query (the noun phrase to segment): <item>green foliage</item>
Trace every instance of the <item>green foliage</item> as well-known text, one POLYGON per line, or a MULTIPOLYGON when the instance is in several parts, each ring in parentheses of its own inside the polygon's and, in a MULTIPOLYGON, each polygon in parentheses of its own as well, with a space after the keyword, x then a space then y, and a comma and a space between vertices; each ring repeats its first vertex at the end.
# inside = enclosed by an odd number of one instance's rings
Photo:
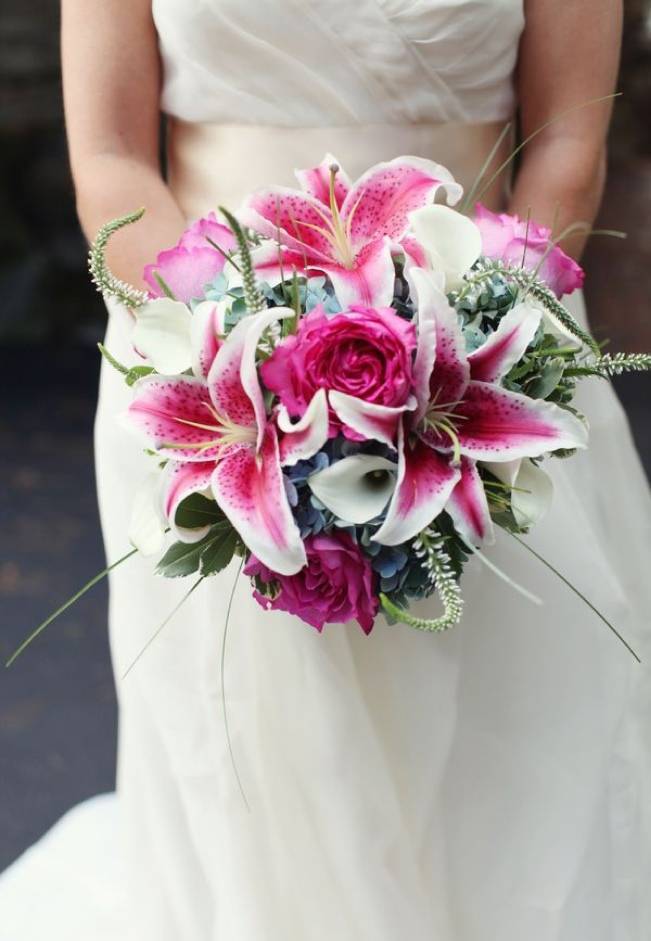
POLYGON ((199 541, 195 543, 176 542, 167 551, 157 566, 157 573, 169 578, 185 577, 198 572, 203 576, 213 575, 222 570, 229 564, 240 544, 239 536, 229 522, 219 522, 211 527, 208 533, 199 541))
POLYGON ((191 529, 218 524, 224 526, 228 525, 226 518, 216 502, 200 493, 193 493, 182 501, 177 509, 175 516, 175 522, 178 527, 191 529))
POLYGON ((431 583, 443 604, 443 613, 436 619, 417 618, 407 610, 399 606, 384 593, 379 593, 382 607, 391 620, 401 622, 420 630, 431 632, 443 632, 460 622, 462 614, 463 604, 457 574, 449 554, 446 550, 446 537, 432 528, 427 528, 420 533, 414 543, 415 552, 421 559, 422 566, 428 574, 431 583))

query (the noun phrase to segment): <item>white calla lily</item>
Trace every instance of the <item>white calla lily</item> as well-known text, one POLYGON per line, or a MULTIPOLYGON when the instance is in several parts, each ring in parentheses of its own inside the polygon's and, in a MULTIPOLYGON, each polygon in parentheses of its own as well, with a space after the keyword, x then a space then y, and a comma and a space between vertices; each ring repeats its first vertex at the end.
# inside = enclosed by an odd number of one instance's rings
POLYGON ((131 518, 128 535, 129 541, 142 555, 149 556, 158 553, 163 548, 165 530, 167 523, 163 512, 161 494, 161 476, 159 472, 152 472, 146 476, 136 491, 133 501, 131 518))
POLYGON ((386 459, 375 455, 358 454, 346 457, 326 468, 311 475, 308 479, 309 486, 317 499, 342 521, 354 524, 363 524, 379 515, 388 503, 395 489, 397 465, 386 459))
POLYGON ((551 478, 545 471, 528 459, 523 459, 501 463, 487 463, 483 465, 499 480, 512 488, 511 501, 512 512, 518 525, 529 528, 541 520, 551 506, 553 495, 553 483, 551 478))
POLYGON ((427 253, 432 268, 443 273, 445 277, 445 287, 448 292, 458 287, 464 275, 482 254, 482 240, 479 228, 471 219, 448 206, 440 204, 432 204, 410 212, 409 219, 413 235, 427 253))
POLYGON ((174 375, 182 373, 192 366, 191 326, 192 313, 185 304, 166 297, 149 301, 138 309, 136 322, 133 333, 133 345, 142 355, 146 357, 157 372, 164 375, 174 375))

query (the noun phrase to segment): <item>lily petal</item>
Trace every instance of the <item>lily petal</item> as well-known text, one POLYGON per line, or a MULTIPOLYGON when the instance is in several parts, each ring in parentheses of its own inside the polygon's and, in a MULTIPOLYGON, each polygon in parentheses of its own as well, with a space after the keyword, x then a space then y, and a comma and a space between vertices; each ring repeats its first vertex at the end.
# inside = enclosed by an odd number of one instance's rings
POLYGON ((298 252, 308 261, 329 261, 332 257, 333 247, 325 231, 332 222, 330 210, 311 195, 286 187, 277 186, 261 190, 248 196, 237 215, 241 224, 250 227, 260 234, 298 252))
POLYGON ((190 338, 192 314, 186 304, 165 297, 149 301, 138 309, 132 337, 133 345, 151 364, 157 372, 166 375, 180 374, 190 367, 192 362, 192 351, 190 338))
POLYGON ((260 449, 265 427, 267 423, 267 413, 263 393, 260 385, 256 363, 256 354, 260 340, 265 330, 270 326, 280 320, 295 316, 295 312, 289 308, 276 307, 244 318, 241 322, 247 328, 243 346, 240 370, 240 376, 242 387, 253 406, 257 428, 257 448, 260 449))
POLYGON ((200 541, 210 529, 210 525, 199 528, 187 528, 178 526, 175 521, 176 513, 179 506, 184 499, 192 494, 206 490, 210 487, 211 477, 215 469, 215 462, 190 463, 169 462, 163 473, 163 484, 164 492, 163 507, 166 518, 171 529, 178 539, 184 542, 191 543, 200 541))
POLYGON ((218 437, 219 432, 211 411, 211 400, 205 383, 197 378, 184 376, 171 377, 146 376, 134 385, 135 396, 127 411, 128 423, 148 439, 152 447, 167 457, 177 461, 201 462, 217 458, 221 447, 218 437))
POLYGON ((357 249, 379 235, 385 235, 398 242, 406 235, 409 228, 409 213, 432 202, 439 188, 446 189, 448 201, 454 205, 461 197, 463 190, 446 168, 432 161, 418 157, 408 156, 377 164, 364 173, 355 183, 347 195, 341 210, 341 215, 349 231, 353 248, 357 249))
POLYGON ((414 236, 427 253, 433 268, 445 272, 447 292, 458 287, 464 274, 469 270, 482 253, 482 242, 480 230, 472 220, 448 206, 435 204, 422 207, 410 213, 409 220, 414 236))
POLYGON ((399 455, 397 484, 383 524, 373 537, 374 541, 387 545, 396 545, 412 538, 435 519, 444 508, 461 474, 460 470, 442 455, 431 449, 419 438, 413 444, 406 439, 402 422, 399 429, 398 451, 399 455))
POLYGON ((363 400, 354 396, 332 389, 328 394, 330 405, 342 423, 348 426, 367 440, 377 440, 394 448, 396 428, 403 412, 415 410, 417 402, 414 396, 410 396, 405 405, 397 407, 385 406, 363 400))
POLYGON ((541 468, 529 460, 501 463, 488 463, 484 466, 500 480, 513 488, 511 495, 511 505, 514 517, 519 526, 528 528, 538 523, 547 513, 551 505, 553 497, 553 482, 550 476, 541 468))
POLYGON ((136 491, 134 496, 128 536, 130 542, 142 555, 149 556, 161 551, 164 541, 166 522, 161 503, 161 475, 158 471, 148 474, 136 491))
POLYGON ((329 208, 330 204, 330 187, 331 167, 338 167, 335 179, 334 194, 337 205, 340 209, 351 186, 351 181, 347 174, 342 170, 338 160, 328 152, 318 166, 308 169, 295 170, 295 175, 303 191, 311 195, 329 208))
POLYGON ((281 405, 277 415, 277 426, 283 433, 280 443, 280 453, 281 463, 285 466, 294 465, 297 461, 308 459, 318 452, 327 441, 329 428, 329 414, 326 390, 322 388, 314 394, 304 414, 298 422, 292 422, 285 406, 281 405))
POLYGON ((500 462, 523 457, 536 457, 559 448, 587 448, 588 434, 587 426, 570 412, 544 400, 537 400, 484 382, 470 381, 464 400, 456 409, 459 417, 456 427, 462 454, 477 460, 500 462))
POLYGON ((432 313, 435 319, 436 345, 435 361, 430 380, 430 396, 433 407, 439 407, 444 411, 452 410, 454 404, 463 396, 469 380, 470 372, 465 349, 465 340, 455 311, 451 306, 445 294, 437 285, 435 277, 428 280, 428 301, 432 306, 432 313))
POLYGON ((497 382, 520 360, 534 337, 542 319, 542 311, 526 301, 517 305, 502 318, 498 327, 479 348, 468 356, 471 369, 471 377, 476 380, 487 382, 497 382))
POLYGON ((377 455, 357 454, 343 458, 330 466, 309 476, 308 483, 315 496, 333 513, 341 520, 353 524, 363 524, 380 515, 390 499, 395 488, 397 464, 377 455))
POLYGON ((414 363, 413 376, 414 391, 419 405, 414 415, 414 423, 418 422, 426 412, 430 399, 430 381, 436 355, 436 318, 437 305, 444 304, 447 308, 448 302, 431 273, 419 268, 413 268, 410 273, 410 290, 415 300, 417 311, 417 349, 414 363))
POLYGON ((336 297, 343 308, 359 304, 371 307, 388 307, 392 301, 395 278, 395 270, 392 258, 392 241, 387 238, 380 238, 369 242, 360 249, 356 256, 354 266, 349 268, 336 262, 315 262, 312 267, 328 275, 333 285, 336 297))
POLYGON ((230 332, 220 348, 214 360, 207 378, 212 404, 217 414, 242 427, 254 427, 256 423, 256 411, 253 403, 243 385, 240 373, 247 335, 249 331, 249 317, 243 317, 230 332))
POLYGON ((204 301, 195 307, 191 318, 190 329, 190 336, 192 356, 192 368, 195 376, 205 379, 208 375, 211 367, 222 341, 225 330, 224 320, 226 311, 226 304, 222 301, 218 303, 211 301, 204 301))
POLYGON ((241 446, 232 447, 215 469, 212 478, 212 489, 218 504, 250 550, 264 565, 283 575, 293 575, 306 564, 305 549, 287 499, 280 463, 277 437, 274 425, 267 425, 262 446, 257 455, 253 447, 241 446))
POLYGON ((452 493, 446 509, 450 514, 456 528, 468 546, 480 546, 485 543, 492 544, 494 540, 494 533, 484 486, 474 461, 464 457, 461 461, 461 476, 452 493))

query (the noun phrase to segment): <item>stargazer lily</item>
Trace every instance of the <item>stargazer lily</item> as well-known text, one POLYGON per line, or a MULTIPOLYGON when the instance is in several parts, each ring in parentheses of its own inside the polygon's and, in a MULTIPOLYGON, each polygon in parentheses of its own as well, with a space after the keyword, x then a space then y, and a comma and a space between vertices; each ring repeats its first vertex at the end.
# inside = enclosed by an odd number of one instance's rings
POLYGON ((559 448, 584 448, 587 444, 587 427, 573 414, 553 404, 509 391, 497 384, 532 341, 543 314, 528 302, 517 305, 503 318, 494 334, 478 349, 468 356, 457 316, 440 287, 440 279, 421 269, 413 269, 410 274, 417 302, 419 333, 414 373, 418 409, 404 415, 399 426, 397 484, 383 524, 373 537, 380 544, 395 545, 413 537, 446 508, 450 513, 459 532, 469 545, 478 545, 492 537, 492 526, 485 492, 477 466, 478 461, 503 463, 527 457, 536 457, 559 448))
MULTIPOLYGON (((282 475, 277 428, 268 414, 256 371, 256 348, 264 331, 277 320, 294 316, 292 309, 278 308, 245 317, 234 328, 219 349, 205 379, 185 375, 146 377, 134 385, 135 397, 127 413, 132 424, 147 437, 153 448, 168 460, 163 511, 172 525, 179 503, 190 494, 210 489, 218 504, 252 553, 275 571, 289 576, 300 570, 306 562, 304 547, 287 499, 282 475)), ((299 429, 297 446, 301 456, 310 456, 322 446, 327 436, 327 407, 324 396, 310 411, 311 422, 321 425, 322 435, 309 434, 308 422, 299 429)), ((292 427, 284 432, 285 452, 291 448, 292 432, 292 427)), ((196 540, 198 533, 176 532, 180 539, 196 540)))
POLYGON ((393 292, 394 272, 391 251, 408 233, 410 212, 432 202, 438 190, 443 187, 451 204, 457 203, 463 191, 446 168, 429 160, 416 157, 403 157, 373 166, 352 185, 332 155, 327 155, 318 167, 296 172, 301 190, 279 187, 262 190, 247 198, 238 215, 240 222, 278 244, 261 246, 254 260, 259 276, 271 281, 292 270, 302 273, 312 270, 323 272, 331 279, 338 300, 344 307, 355 303, 378 307, 390 305, 393 292))

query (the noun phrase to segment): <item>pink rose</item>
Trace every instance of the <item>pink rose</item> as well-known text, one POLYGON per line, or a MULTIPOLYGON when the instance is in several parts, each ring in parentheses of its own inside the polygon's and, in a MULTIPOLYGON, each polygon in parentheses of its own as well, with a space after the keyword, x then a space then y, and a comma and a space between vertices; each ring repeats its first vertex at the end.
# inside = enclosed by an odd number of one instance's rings
POLYGON ((205 286, 209 283, 223 270, 225 257, 207 241, 208 237, 225 252, 231 251, 235 245, 235 239, 230 229, 217 221, 215 213, 211 211, 209 215, 193 223, 184 233, 176 246, 158 254, 156 262, 145 267, 143 277, 150 288, 150 297, 163 297, 164 292, 153 273, 159 273, 178 301, 188 302, 193 298, 203 298, 205 286))
MULTIPOLYGON (((529 270, 535 270, 548 247, 551 239, 551 230, 530 220, 527 231, 527 222, 516 215, 509 215, 505 213, 493 213, 481 204, 477 204, 474 219, 480 230, 482 237, 482 252, 486 257, 503 260, 508 263, 520 264, 524 255, 524 266, 529 270)), ((584 284, 584 270, 559 247, 554 246, 540 268, 539 276, 558 297, 570 293, 584 284)))
POLYGON ((265 583, 276 582, 280 589, 276 598, 269 599, 256 590, 253 595, 262 607, 294 614, 321 631, 325 623, 344 623, 355 618, 367 635, 371 630, 380 604, 373 588, 374 576, 369 559, 364 556, 357 545, 347 533, 341 532, 336 535, 311 535, 305 541, 307 564, 302 570, 291 576, 278 575, 270 570, 252 555, 244 570, 245 574, 258 577, 265 583))
MULTIPOLYGON (((291 416, 301 417, 318 388, 336 390, 372 403, 395 407, 403 406, 410 395, 412 384, 412 355, 417 344, 414 325, 399 316, 390 308, 377 309, 355 306, 329 317, 320 305, 301 319, 298 331, 279 344, 272 355, 261 367, 261 374, 266 387, 277 394, 291 416)), ((348 437, 358 439, 360 435, 341 423, 331 409, 330 416, 330 436, 335 436, 340 430, 348 437)))

